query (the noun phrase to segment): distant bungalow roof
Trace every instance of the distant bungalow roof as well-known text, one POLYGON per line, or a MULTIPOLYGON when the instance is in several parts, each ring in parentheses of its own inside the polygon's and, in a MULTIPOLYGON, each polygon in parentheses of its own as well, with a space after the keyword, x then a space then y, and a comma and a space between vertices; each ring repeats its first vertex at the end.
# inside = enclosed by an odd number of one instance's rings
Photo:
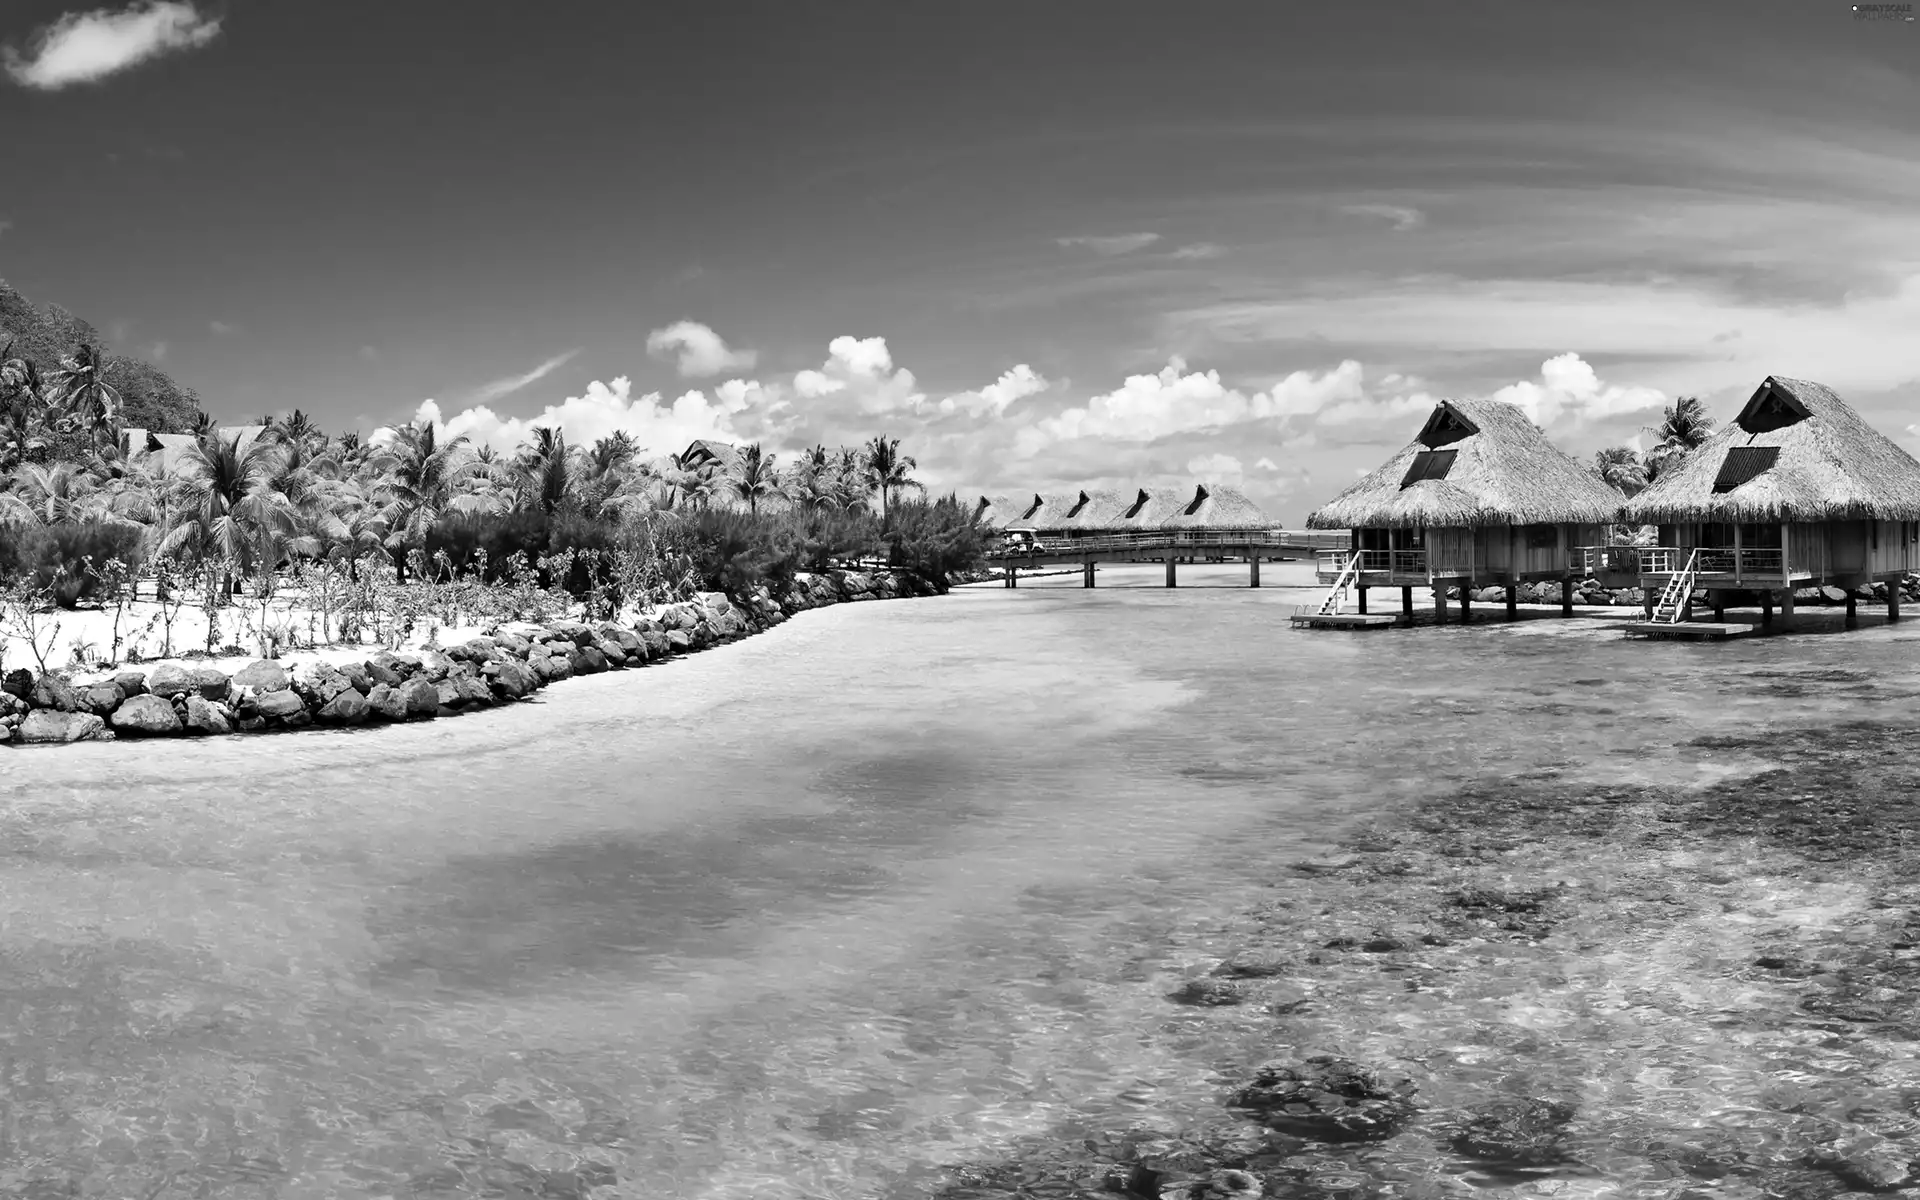
POLYGON ((1920 520, 1920 461, 1871 426, 1831 389, 1814 382, 1769 376, 1734 418, 1626 503, 1626 519, 1637 523, 1754 522, 1857 520, 1920 520))
POLYGON ((1166 528, 1267 529, 1274 524, 1250 498, 1236 488, 1202 484, 1190 488, 1079 489, 1067 492, 1018 494, 1011 498, 983 498, 982 512, 1000 520, 994 527, 1049 532, 1063 531, 1090 532, 1166 528))
POLYGON ((1478 526, 1508 524, 1603 524, 1616 520, 1622 497, 1592 470, 1555 447, 1517 405, 1488 399, 1449 399, 1437 404, 1415 441, 1307 518, 1309 529, 1478 526))
MULTIPOLYGON (((127 427, 122 430, 126 458, 131 463, 142 463, 151 469, 156 460, 163 469, 171 470, 178 464, 181 454, 197 444, 197 436, 190 433, 154 433, 140 427, 127 427)), ((233 439, 243 451, 266 431, 266 426, 249 425, 234 427, 219 427, 213 432, 224 441, 233 439)))

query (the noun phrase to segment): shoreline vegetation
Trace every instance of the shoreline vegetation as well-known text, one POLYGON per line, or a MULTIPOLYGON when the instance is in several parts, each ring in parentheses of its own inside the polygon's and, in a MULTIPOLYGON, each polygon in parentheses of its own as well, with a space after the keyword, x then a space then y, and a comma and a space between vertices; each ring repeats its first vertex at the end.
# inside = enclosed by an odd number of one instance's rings
MULTIPOLYGON (((1180 1039, 1188 1025, 1230 1022, 1258 1054, 1192 1067, 1216 1099, 1195 1111, 1064 1123, 995 1160, 950 1166, 943 1200, 1116 1196, 1177 1200, 1271 1197, 1463 1197, 1511 1187, 1531 1195, 1730 1200, 1920 1193, 1920 857, 1920 779, 1905 757, 1918 724, 1905 710, 1896 718, 1693 740, 1678 749, 1700 772, 1674 784, 1609 784, 1557 769, 1494 777, 1351 826, 1327 854, 1273 865, 1275 899, 1245 914, 1202 961, 1160 961, 1151 984, 1165 993, 1169 1016, 1158 1037, 1180 1039)), ((1825 685, 1872 700, 1884 684, 1858 672, 1807 671, 1773 680, 1783 691, 1825 685)))

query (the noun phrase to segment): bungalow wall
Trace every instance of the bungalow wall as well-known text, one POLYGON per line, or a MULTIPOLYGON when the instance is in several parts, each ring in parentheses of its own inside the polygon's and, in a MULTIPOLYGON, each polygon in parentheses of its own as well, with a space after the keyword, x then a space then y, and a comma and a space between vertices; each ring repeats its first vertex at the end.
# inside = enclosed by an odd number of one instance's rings
MULTIPOLYGON (((1797 581, 1840 583, 1891 574, 1920 571, 1920 522, 1858 520, 1826 522, 1793 522, 1782 525, 1741 525, 1739 539, 1741 546, 1751 548, 1780 545, 1779 532, 1784 531, 1790 575, 1797 581)), ((1661 527, 1661 543, 1687 551, 1700 547, 1724 549, 1733 547, 1734 537, 1731 525, 1691 524, 1661 527)))
POLYGON ((1599 544, 1605 532, 1601 526, 1536 524, 1428 529, 1426 537, 1430 570, 1436 577, 1464 577, 1495 582, 1511 579, 1559 579, 1569 574, 1574 547, 1599 544))

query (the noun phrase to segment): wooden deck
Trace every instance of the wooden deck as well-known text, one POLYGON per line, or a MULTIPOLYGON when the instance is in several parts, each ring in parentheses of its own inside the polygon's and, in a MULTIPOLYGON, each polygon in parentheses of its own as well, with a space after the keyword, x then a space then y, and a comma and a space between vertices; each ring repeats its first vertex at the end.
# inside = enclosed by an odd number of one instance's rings
POLYGON ((1721 640, 1729 638, 1754 635, 1757 626, 1745 623, 1701 622, 1682 622, 1675 624, 1660 622, 1638 621, 1623 625, 1623 632, 1630 637, 1665 640, 1721 640))
POLYGON ((1389 613, 1370 614, 1348 613, 1326 614, 1308 612, 1295 614, 1291 619, 1294 627, 1342 629, 1365 629, 1384 628, 1405 622, 1405 618, 1399 614, 1389 613))

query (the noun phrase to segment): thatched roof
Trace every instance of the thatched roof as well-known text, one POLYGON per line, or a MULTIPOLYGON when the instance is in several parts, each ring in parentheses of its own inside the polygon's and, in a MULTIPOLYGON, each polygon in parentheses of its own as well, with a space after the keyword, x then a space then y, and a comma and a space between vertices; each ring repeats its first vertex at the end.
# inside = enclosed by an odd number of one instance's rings
POLYGON ((984 528, 995 529, 1003 528, 1007 521, 1019 511, 1012 508, 1013 502, 1004 495, 983 495, 977 498, 975 509, 975 521, 984 528))
POLYGON ((1163 528, 1199 528, 1229 530, 1262 530, 1272 528, 1275 524, 1250 498, 1237 489, 1225 486, 1199 485, 1187 503, 1160 522, 1163 528))
MULTIPOLYGON (((125 427, 122 432, 126 460, 131 464, 137 464, 148 470, 163 469, 170 471, 176 467, 182 453, 197 443, 196 435, 186 433, 153 433, 143 428, 125 427)), ((237 440, 238 448, 243 451, 265 432, 265 426, 249 425, 236 427, 219 427, 215 432, 222 441, 237 440)))
POLYGON ((1812 382, 1769 376, 1734 419, 1626 503, 1626 520, 1641 523, 1920 520, 1920 462, 1871 426, 1829 388, 1812 382))
POLYGON ((691 466, 697 466, 706 461, 714 462, 717 470, 723 473, 731 471, 740 453, 740 447, 727 443, 703 439, 691 442, 681 457, 691 466))
POLYGON ((1512 524, 1603 524, 1616 519, 1622 498, 1591 469, 1553 446, 1517 405, 1486 399, 1452 399, 1439 402, 1415 441, 1308 517, 1308 528, 1452 527, 1512 524))

